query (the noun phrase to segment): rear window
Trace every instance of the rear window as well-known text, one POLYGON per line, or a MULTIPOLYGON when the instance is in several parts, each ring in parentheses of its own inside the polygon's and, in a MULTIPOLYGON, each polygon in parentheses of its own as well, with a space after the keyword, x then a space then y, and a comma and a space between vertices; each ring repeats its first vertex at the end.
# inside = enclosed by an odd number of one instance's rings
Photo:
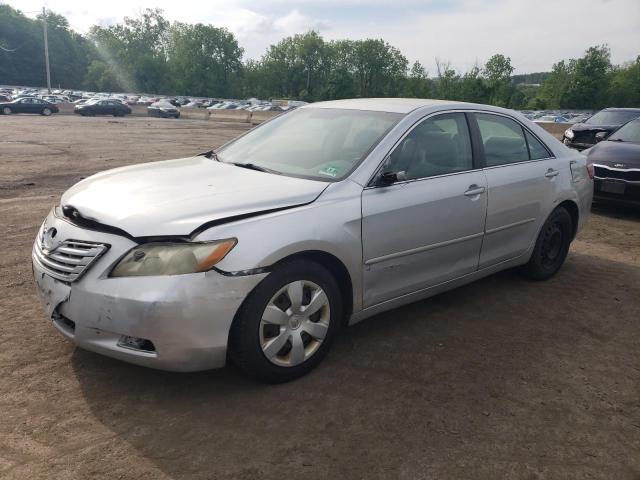
POLYGON ((620 125, 639 117, 640 117, 640 111, 600 111, 588 119, 583 123, 595 125, 620 125))

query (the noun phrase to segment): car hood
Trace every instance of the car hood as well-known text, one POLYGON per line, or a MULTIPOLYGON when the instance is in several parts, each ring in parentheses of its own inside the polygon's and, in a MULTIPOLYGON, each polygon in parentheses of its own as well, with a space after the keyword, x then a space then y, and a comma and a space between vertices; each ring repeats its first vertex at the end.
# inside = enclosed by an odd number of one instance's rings
POLYGON ((114 169, 94 175, 80 182, 64 193, 61 202, 64 211, 76 210, 83 220, 122 230, 133 237, 160 236, 189 236, 200 227, 207 223, 305 204, 314 201, 327 186, 326 182, 308 180, 251 170, 215 161, 203 156, 190 158, 156 162, 114 169))
POLYGON ((593 124, 577 123, 570 128, 575 132, 592 131, 596 132, 605 131, 610 132, 618 128, 621 125, 597 125, 593 124))
POLYGON ((620 165, 625 165, 618 168, 640 168, 640 144, 627 142, 602 141, 586 151, 589 162, 601 164, 609 166, 620 165))

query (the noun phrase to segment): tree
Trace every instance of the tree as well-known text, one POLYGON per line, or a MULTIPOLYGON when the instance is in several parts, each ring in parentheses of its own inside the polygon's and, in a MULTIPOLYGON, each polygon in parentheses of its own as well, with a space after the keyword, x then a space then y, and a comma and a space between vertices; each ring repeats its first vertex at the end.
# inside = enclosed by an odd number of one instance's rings
POLYGON ((428 98, 431 92, 430 83, 427 72, 420 62, 416 61, 411 68, 404 87, 403 96, 411 98, 428 98))
POLYGON ((591 105, 596 108, 601 108, 605 106, 610 72, 611 72, 610 51, 607 46, 596 46, 588 49, 583 57, 577 60, 572 64, 573 70, 566 92, 566 96, 561 106, 569 108, 583 108, 584 105, 591 105))
POLYGON ((612 69, 610 76, 610 81, 607 92, 608 104, 613 106, 626 107, 635 107, 640 106, 640 55, 636 60, 625 65, 612 69))
POLYGON ((463 77, 460 80, 459 96, 461 100, 469 102, 481 103, 485 103, 487 98, 487 87, 482 76, 482 72, 479 66, 475 65, 472 69, 465 73, 463 77))
POLYGON ((459 100, 460 98, 459 90, 460 76, 451 66, 450 61, 443 61, 436 57, 437 80, 435 85, 436 89, 436 98, 450 100, 459 100))
POLYGON ((559 108, 566 104, 567 92, 573 76, 575 68, 575 60, 566 61, 562 60, 554 65, 551 73, 543 83, 537 97, 537 102, 536 106, 543 108, 559 108))
MULTIPOLYGON (((26 17, 21 12, 6 5, 0 4, 0 79, 1 83, 34 86, 46 85, 42 26, 42 16, 35 20, 26 17)), ((68 88, 78 88, 82 86, 92 51, 91 45, 85 38, 69 29, 69 25, 66 18, 53 12, 47 12, 48 35, 52 84, 63 85, 68 88)))
POLYGON ((488 92, 489 103, 500 106, 509 107, 514 88, 511 81, 511 76, 514 70, 511 64, 511 59, 501 54, 495 54, 487 61, 484 67, 483 74, 486 80, 486 84, 488 92))
POLYGON ((90 38, 96 43, 97 51, 105 63, 109 64, 114 71, 118 71, 118 77, 125 88, 130 91, 154 92, 167 91, 171 82, 168 70, 166 49, 169 39, 169 23, 162 15, 162 9, 145 9, 138 18, 125 17, 123 23, 110 26, 106 28, 95 26, 90 30, 90 38))
POLYGON ((167 44, 168 68, 170 80, 166 82, 170 90, 184 95, 188 94, 201 96, 230 97, 238 91, 235 80, 239 77, 242 64, 243 49, 239 45, 234 35, 224 28, 218 28, 210 25, 175 23, 170 27, 167 44))

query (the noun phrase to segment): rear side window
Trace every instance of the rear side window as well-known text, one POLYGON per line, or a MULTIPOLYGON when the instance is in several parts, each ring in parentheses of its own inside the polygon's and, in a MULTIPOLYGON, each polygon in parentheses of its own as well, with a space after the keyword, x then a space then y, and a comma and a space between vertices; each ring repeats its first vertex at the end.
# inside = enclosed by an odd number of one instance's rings
POLYGON ((544 147, 540 141, 535 138, 532 134, 525 130, 525 133, 529 149, 530 157, 531 160, 543 159, 551 157, 551 155, 548 150, 544 147))
POLYGON ((470 137, 466 120, 464 113, 450 113, 431 117, 416 126, 400 143, 391 154, 384 171, 405 172, 408 179, 417 179, 466 171, 473 168, 470 137))
POLYGON ((485 156, 485 162, 487 167, 496 166, 530 160, 526 141, 522 127, 516 122, 508 118, 500 116, 488 114, 475 114, 484 148, 485 156))

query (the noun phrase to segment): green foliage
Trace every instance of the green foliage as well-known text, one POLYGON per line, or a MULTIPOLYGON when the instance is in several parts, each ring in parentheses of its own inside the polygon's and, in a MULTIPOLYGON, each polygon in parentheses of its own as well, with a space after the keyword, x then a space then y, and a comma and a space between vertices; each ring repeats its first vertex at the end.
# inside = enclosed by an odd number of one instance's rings
POLYGON ((638 56, 635 61, 621 67, 615 67, 610 74, 610 81, 607 92, 607 96, 611 104, 622 107, 640 106, 640 56, 638 56))
MULTIPOLYGON (((46 83, 43 47, 43 30, 41 16, 37 20, 29 19, 20 12, 8 6, 0 4, 0 82, 7 84, 41 85, 46 83)), ((49 51, 51 62, 51 77, 52 85, 63 85, 68 88, 80 88, 88 63, 88 59, 92 53, 92 46, 85 38, 70 30, 66 17, 49 12, 47 16, 49 51)))
POLYGON ((587 49, 583 57, 559 62, 553 66, 552 71, 542 85, 532 104, 545 108, 599 109, 606 106, 630 107, 635 106, 640 106, 640 56, 634 61, 622 66, 615 67, 611 65, 609 48, 605 46, 597 46, 587 49))
MULTIPOLYGON (((48 11, 47 20, 53 85, 111 92, 139 92, 224 98, 245 97, 302 99, 308 101, 360 97, 392 97, 435 98, 492 104, 512 108, 599 108, 606 105, 640 106, 640 56, 634 61, 621 66, 612 66, 608 46, 590 47, 581 58, 560 61, 553 66, 553 71, 514 76, 510 58, 500 54, 493 55, 483 66, 476 65, 466 72, 457 72, 450 63, 437 60, 436 78, 430 78, 422 65, 415 61, 412 66, 398 49, 381 39, 325 41, 318 32, 313 31, 288 37, 269 47, 260 59, 243 62, 243 50, 232 32, 212 25, 169 22, 159 9, 147 9, 135 18, 124 18, 122 22, 108 27, 93 26, 86 37, 72 31, 65 17, 48 11)), ((0 83, 37 86, 45 83, 41 19, 33 20, 7 5, 0 5, 0 83)))

